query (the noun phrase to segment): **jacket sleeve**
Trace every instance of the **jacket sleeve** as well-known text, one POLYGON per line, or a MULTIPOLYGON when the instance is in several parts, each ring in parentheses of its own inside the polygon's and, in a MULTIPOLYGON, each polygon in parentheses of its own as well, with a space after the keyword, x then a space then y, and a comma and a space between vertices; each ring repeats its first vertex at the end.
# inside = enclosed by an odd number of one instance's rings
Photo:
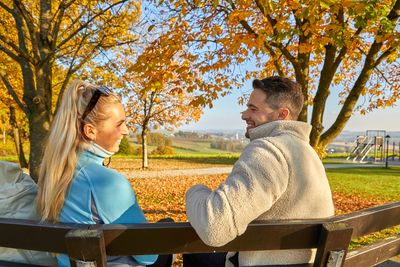
MULTIPOLYGON (((104 223, 124 224, 135 223, 147 223, 147 220, 137 202, 136 197, 131 185, 127 179, 118 173, 110 170, 107 177, 103 179, 97 179, 95 183, 92 185, 93 189, 93 196, 100 216, 104 223)), ((153 263, 157 260, 157 255, 143 255, 139 256, 133 256, 137 262, 144 265, 148 265, 153 263)))
POLYGON ((231 173, 224 183, 220 184, 218 188, 214 191, 203 185, 196 185, 189 189, 186 195, 186 213, 191 224, 201 239, 207 244, 211 246, 221 246, 229 242, 238 236, 244 233, 249 223, 257 218, 271 208, 271 207, 285 191, 288 183, 289 171, 287 163, 281 151, 270 143, 265 141, 255 140, 246 147, 239 159, 235 164, 231 173))

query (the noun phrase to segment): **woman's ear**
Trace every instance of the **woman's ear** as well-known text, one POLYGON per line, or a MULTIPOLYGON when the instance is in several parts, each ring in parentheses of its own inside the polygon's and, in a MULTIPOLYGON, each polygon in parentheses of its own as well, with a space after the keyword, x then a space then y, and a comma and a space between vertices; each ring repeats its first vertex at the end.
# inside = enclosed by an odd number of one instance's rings
POLYGON ((90 124, 85 124, 83 127, 83 133, 86 138, 91 141, 95 141, 96 139, 97 131, 94 125, 90 124))

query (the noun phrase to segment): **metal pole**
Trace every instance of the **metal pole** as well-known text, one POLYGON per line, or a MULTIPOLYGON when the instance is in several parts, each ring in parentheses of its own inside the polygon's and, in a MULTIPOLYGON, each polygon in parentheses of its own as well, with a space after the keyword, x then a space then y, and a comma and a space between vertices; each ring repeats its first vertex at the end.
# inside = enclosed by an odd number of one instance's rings
POLYGON ((385 164, 385 168, 388 168, 388 158, 389 144, 389 138, 387 138, 386 147, 386 157, 385 164))
POLYGON ((393 140, 392 154, 392 160, 396 159, 395 158, 395 143, 393 140))

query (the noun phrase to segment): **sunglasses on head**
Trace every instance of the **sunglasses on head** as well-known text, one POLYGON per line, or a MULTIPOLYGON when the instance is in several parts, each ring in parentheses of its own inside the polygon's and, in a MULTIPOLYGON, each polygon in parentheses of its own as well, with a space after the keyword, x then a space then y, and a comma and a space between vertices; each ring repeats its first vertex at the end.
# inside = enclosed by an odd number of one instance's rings
POLYGON ((98 101, 101 95, 102 96, 108 96, 112 93, 111 89, 106 86, 101 86, 96 88, 86 108, 82 116, 82 120, 84 120, 87 116, 94 108, 98 101))

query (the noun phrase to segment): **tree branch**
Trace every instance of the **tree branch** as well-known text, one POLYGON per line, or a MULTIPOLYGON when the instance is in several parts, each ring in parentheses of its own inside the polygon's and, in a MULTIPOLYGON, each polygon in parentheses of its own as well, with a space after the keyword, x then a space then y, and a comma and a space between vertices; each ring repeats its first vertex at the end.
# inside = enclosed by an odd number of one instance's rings
POLYGON ((320 143, 324 146, 331 142, 344 128, 347 122, 350 118, 360 95, 370 77, 374 67, 377 55, 383 44, 375 41, 372 45, 366 57, 364 65, 360 73, 342 107, 338 116, 335 121, 329 129, 321 135, 320 139, 320 143))
MULTIPOLYGON (((15 0, 13 1, 15 9, 18 11, 18 15, 22 16, 17 18, 15 15, 14 18, 20 22, 16 23, 20 25, 18 25, 18 30, 19 32, 23 32, 23 26, 21 18, 22 17, 25 22, 25 24, 28 29, 29 34, 31 38, 31 44, 35 55, 37 60, 40 58, 39 53, 38 42, 34 26, 34 20, 32 16, 27 10, 22 2, 23 1, 15 0)), ((24 45, 25 47, 24 51, 25 49, 26 51, 26 46, 24 45)), ((17 15, 17 13, 14 14, 17 15)))
MULTIPOLYGON (((35 61, 29 54, 26 43, 26 39, 27 39, 24 31, 23 18, 21 14, 14 5, 14 12, 13 16, 16 23, 16 26, 18 34, 18 38, 19 50, 23 52, 22 55, 26 60, 30 62, 34 62, 35 61)), ((35 42, 36 38, 34 34, 35 33, 30 33, 33 34, 33 39, 31 40, 32 46, 33 48, 37 47, 37 42, 35 42)))
POLYGON ((29 56, 27 54, 20 50, 20 48, 11 41, 4 36, 2 35, 0 35, 0 40, 7 44, 8 45, 15 51, 18 55, 13 54, 16 55, 18 58, 18 56, 19 55, 25 58, 28 60, 29 60, 29 56))
POLYGON ((12 51, 1 45, 0 46, 0 51, 2 51, 8 55, 8 56, 14 60, 19 63, 20 61, 20 57, 19 59, 18 55, 14 54, 12 51))
POLYGON ((17 104, 26 115, 28 115, 28 109, 20 100, 12 86, 5 74, 1 73, 0 74, 1 78, 3 82, 9 93, 17 104))
POLYGON ((62 0, 57 10, 54 15, 56 19, 52 30, 51 32, 53 32, 51 34, 53 42, 53 50, 55 50, 56 42, 53 40, 56 40, 58 36, 60 27, 61 25, 65 10, 69 8, 76 0, 72 0, 68 2, 62 0))
POLYGON ((96 14, 92 17, 89 19, 78 28, 74 31, 67 37, 62 41, 59 43, 58 47, 61 47, 71 39, 77 34, 88 26, 93 20, 102 15, 113 7, 123 3, 127 1, 128 0, 121 0, 107 7, 107 8, 96 14))
POLYGON ((391 47, 381 54, 377 60, 376 61, 374 65, 374 67, 376 67, 385 59, 393 52, 395 51, 395 46, 393 46, 391 47))
POLYGON ((9 13, 13 15, 14 14, 12 9, 10 8, 2 2, 0 0, 0 7, 2 8, 9 13))

